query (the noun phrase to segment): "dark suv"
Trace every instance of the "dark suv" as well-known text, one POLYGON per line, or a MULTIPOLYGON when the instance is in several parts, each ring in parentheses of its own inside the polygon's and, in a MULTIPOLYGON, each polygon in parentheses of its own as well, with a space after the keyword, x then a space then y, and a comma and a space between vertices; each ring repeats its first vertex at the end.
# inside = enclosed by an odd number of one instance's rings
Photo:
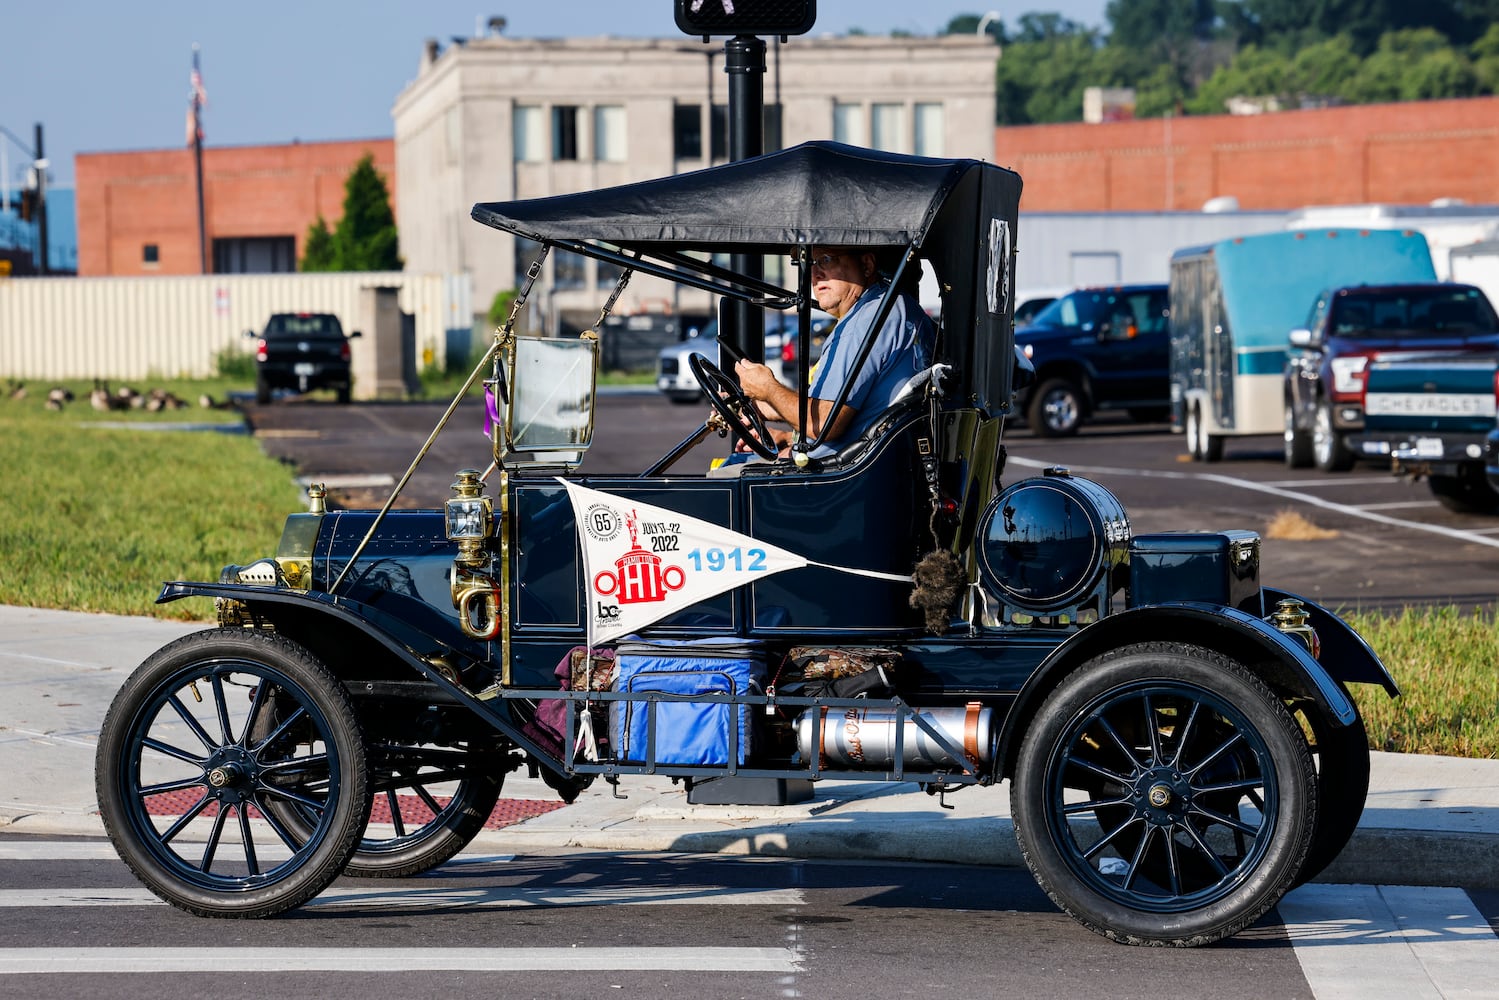
POLYGON ((339 403, 349 403, 351 391, 350 356, 349 339, 361 336, 357 330, 345 336, 338 317, 324 313, 283 313, 270 316, 263 333, 247 330, 245 336, 256 338, 256 401, 261 404, 269 403, 273 389, 291 389, 301 393, 322 388, 334 389, 339 403))
POLYGON ((1036 369, 1036 382, 1019 396, 1018 405, 1035 435, 1053 437, 1072 435, 1093 412, 1102 409, 1125 409, 1136 420, 1163 419, 1169 412, 1169 297, 1166 283, 1079 289, 1060 297, 1036 315, 1031 324, 1016 330, 1016 344, 1036 369))
POLYGON ((1313 304, 1306 328, 1292 330, 1285 374, 1285 461, 1291 468, 1313 465, 1325 471, 1345 471, 1353 466, 1356 454, 1348 445, 1347 437, 1364 429, 1366 377, 1370 363, 1412 353, 1489 351, 1499 346, 1499 320, 1484 293, 1472 285, 1426 282, 1405 284, 1347 286, 1322 292, 1313 304))

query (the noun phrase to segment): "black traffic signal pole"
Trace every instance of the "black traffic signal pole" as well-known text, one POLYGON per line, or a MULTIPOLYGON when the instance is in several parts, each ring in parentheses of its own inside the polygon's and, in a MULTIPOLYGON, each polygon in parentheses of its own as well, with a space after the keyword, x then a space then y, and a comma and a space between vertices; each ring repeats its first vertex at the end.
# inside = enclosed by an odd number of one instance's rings
MULTIPOLYGON (((766 45, 764 39, 753 35, 737 35, 725 41, 725 71, 728 76, 729 130, 729 157, 731 161, 757 156, 764 152, 763 106, 763 88, 766 69, 766 45)), ((764 357, 764 332, 763 309, 741 300, 724 298, 721 313, 721 334, 747 358, 759 363, 764 357)), ((730 269, 754 279, 764 278, 763 256, 756 254, 732 254, 730 269)))

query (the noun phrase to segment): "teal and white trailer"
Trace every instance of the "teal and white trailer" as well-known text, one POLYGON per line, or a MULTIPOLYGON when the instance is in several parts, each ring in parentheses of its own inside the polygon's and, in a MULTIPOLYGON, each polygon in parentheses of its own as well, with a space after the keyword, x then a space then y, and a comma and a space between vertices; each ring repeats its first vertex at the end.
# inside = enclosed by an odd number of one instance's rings
POLYGON ((1172 428, 1186 433, 1191 457, 1201 461, 1218 461, 1227 437, 1285 433, 1284 373, 1290 330, 1304 326, 1321 292, 1348 285, 1437 280, 1426 238, 1411 230, 1326 229, 1249 235, 1176 250, 1171 259, 1170 292, 1172 428))

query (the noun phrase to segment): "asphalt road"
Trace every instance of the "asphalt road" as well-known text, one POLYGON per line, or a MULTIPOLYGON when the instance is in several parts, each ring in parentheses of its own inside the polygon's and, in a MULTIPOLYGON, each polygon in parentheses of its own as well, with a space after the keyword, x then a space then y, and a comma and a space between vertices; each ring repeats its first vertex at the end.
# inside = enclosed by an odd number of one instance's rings
MULTIPOLYGON (((1286 469, 1277 438, 1246 438, 1230 443, 1220 464, 1191 463, 1186 457, 1183 438, 1161 424, 1143 425, 1107 417, 1071 439, 1040 439, 1020 425, 1006 432, 1008 483, 1060 464, 1111 489, 1127 505, 1135 531, 1251 529, 1264 535, 1262 582, 1302 594, 1337 609, 1392 609, 1408 604, 1453 604, 1462 609, 1492 608, 1499 593, 1499 518, 1455 514, 1440 507, 1424 484, 1402 481, 1364 464, 1345 474, 1286 469), (1286 511, 1324 537, 1284 537, 1275 522, 1286 511)), ((338 405, 316 400, 289 399, 247 408, 251 426, 267 453, 291 463, 300 475, 329 482, 334 499, 344 506, 379 507, 438 424, 447 403, 338 405)), ((593 446, 580 467, 587 474, 638 474, 698 427, 707 407, 673 405, 653 391, 601 394, 593 446)), ((440 506, 458 468, 485 468, 491 457, 480 403, 466 399, 439 435, 398 499, 397 507, 440 506)), ((728 448, 724 440, 712 437, 677 463, 676 471, 695 474, 728 448)))

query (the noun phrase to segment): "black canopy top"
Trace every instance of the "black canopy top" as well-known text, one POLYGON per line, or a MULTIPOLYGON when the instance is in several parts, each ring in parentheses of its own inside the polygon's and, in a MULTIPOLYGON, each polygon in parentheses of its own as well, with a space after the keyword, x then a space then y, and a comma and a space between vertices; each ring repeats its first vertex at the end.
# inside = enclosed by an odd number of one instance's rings
POLYGON ((943 335, 938 359, 954 364, 968 396, 981 406, 1008 405, 1011 367, 1013 256, 1021 183, 1018 174, 979 160, 917 157, 819 141, 723 165, 611 188, 527 200, 475 204, 471 216, 482 224, 545 243, 602 243, 648 254, 694 249, 722 253, 780 253, 813 245, 915 247, 932 265, 943 291, 943 335))

